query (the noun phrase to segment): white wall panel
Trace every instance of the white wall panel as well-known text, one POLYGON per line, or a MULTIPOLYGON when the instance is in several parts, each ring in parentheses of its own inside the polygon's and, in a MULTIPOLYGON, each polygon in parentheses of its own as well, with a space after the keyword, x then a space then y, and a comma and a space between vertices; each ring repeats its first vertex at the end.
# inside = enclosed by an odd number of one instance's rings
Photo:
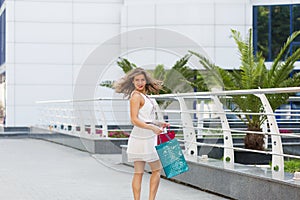
POLYGON ((10 43, 15 41, 15 23, 13 21, 10 21, 6 22, 6 42, 9 43, 10 43))
POLYGON ((74 42, 77 43, 83 43, 100 44, 110 39, 115 36, 117 36, 120 32, 120 28, 119 24, 74 24, 74 42))
POLYGON ((244 38, 245 36, 245 26, 239 26, 233 25, 235 26, 225 25, 219 25, 215 27, 215 35, 216 33, 215 41, 215 45, 218 47, 236 47, 235 41, 234 40, 232 36, 231 29, 236 30, 240 32, 242 37, 244 38))
POLYGON ((65 85, 60 86, 56 85, 15 85, 15 105, 19 106, 30 105, 36 105, 36 101, 45 100, 54 100, 67 99, 71 99, 72 97, 72 87, 70 84, 69 86, 65 85))
MULTIPOLYGON (((9 64, 14 63, 15 55, 15 48, 14 43, 6 43, 6 64, 9 64)), ((11 68, 6 68, 9 69, 11 68)))
POLYGON ((200 4, 158 4, 157 7, 157 16, 156 14, 157 19, 157 21, 156 19, 158 25, 179 24, 213 24, 214 20, 214 11, 213 4, 202 4, 198 3, 200 4))
POLYGON ((13 64, 7 63, 6 66, 6 84, 12 86, 15 84, 15 65, 13 64), (8 69, 10 70, 7 70, 8 69))
POLYGON ((239 50, 235 47, 231 47, 233 48, 227 47, 228 48, 217 47, 215 50, 216 54, 215 55, 215 63, 219 66, 225 69, 234 69, 232 68, 238 69, 240 65, 240 59, 238 51, 239 50))
POLYGON ((126 25, 133 26, 144 26, 155 25, 155 6, 154 4, 150 5, 134 5, 127 7, 127 16, 128 24, 126 25))
POLYGON ((15 41, 17 42, 38 43, 72 43, 72 24, 70 23, 40 23, 22 22, 19 22, 15 23, 15 41))
MULTIPOLYGON (((197 49, 192 49, 190 50, 206 57, 207 58, 213 63, 215 63, 215 48, 211 47, 203 47, 205 48, 197 49)), ((204 69, 204 67, 199 63, 199 59, 195 56, 192 56, 189 60, 189 66, 195 69, 204 69)))
MULTIPOLYGON (((113 89, 108 88, 104 87, 98 87, 96 91, 95 92, 95 97, 102 97, 106 98, 110 97, 115 98, 123 98, 123 95, 121 94, 116 94, 113 89)), ((111 111, 116 112, 118 111, 114 111, 115 107, 113 107, 107 102, 101 102, 101 106, 102 105, 108 104, 105 109, 108 110, 110 109, 111 111)), ((115 104, 117 103, 112 104, 115 106, 117 105, 119 107, 124 106, 123 109, 126 109, 126 105, 125 102, 118 102, 120 103, 115 104)), ((119 77, 123 76, 125 74, 118 74, 120 75, 119 77)), ((124 117, 120 119, 122 119, 122 121, 126 118, 124 117)), ((129 111, 128 113, 124 113, 124 115, 129 114, 129 111)), ((117 114, 121 114, 123 113, 119 113, 117 114)), ((120 108, 117 109, 120 110, 120 108)), ((99 115, 98 117, 100 117, 99 115)), ((129 108, 129 105, 128 106, 129 108)))
POLYGON ((9 106, 14 106, 15 104, 15 86, 16 85, 12 84, 7 83, 6 88, 6 100, 7 98, 6 105, 9 106))
MULTIPOLYGON (((106 65, 112 62, 113 58, 114 59, 121 55, 120 49, 120 45, 114 44, 101 44, 101 46, 96 46, 96 49, 91 51, 90 52, 87 56, 89 56, 85 60, 84 64, 89 65, 106 65)), ((76 62, 75 64, 77 64, 76 62)))
POLYGON ((236 25, 244 25, 245 23, 245 6, 243 3, 239 4, 221 3, 217 4, 215 4, 215 8, 216 14, 215 12, 216 18, 215 23, 217 24, 236 25))
POLYGON ((202 30, 196 28, 200 27, 194 26, 183 26, 178 25, 176 26, 169 26, 157 26, 155 31, 152 27, 144 27, 144 29, 133 27, 128 27, 128 31, 132 31, 133 32, 122 38, 122 48, 130 47, 133 48, 139 48, 159 46, 159 47, 166 48, 191 47, 189 45, 198 46, 197 41, 192 41, 196 38, 193 37, 194 33, 196 35, 202 30), (189 30, 195 33, 187 32, 189 30), (138 30, 134 31, 133 30, 138 30))
POLYGON ((73 46, 73 52, 74 54, 73 59, 73 63, 76 65, 82 65, 86 60, 91 53, 95 50, 98 45, 96 44, 92 45, 92 44, 77 44, 73 46))
POLYGON ((14 9, 15 1, 6 1, 8 0, 5 1, 6 7, 6 21, 14 21, 14 9))
POLYGON ((59 22, 57 23, 66 22, 71 22, 72 20, 72 4, 67 2, 54 2, 46 1, 48 2, 22 1, 15 1, 15 20, 18 21, 42 22, 59 22))
POLYGON ((13 105, 10 105, 6 104, 6 125, 9 126, 17 125, 20 126, 20 124, 16 124, 15 121, 15 107, 14 103, 13 105))
POLYGON ((184 55, 180 56, 182 55, 177 55, 177 53, 176 52, 168 51, 169 52, 163 51, 156 51, 156 58, 157 62, 155 63, 164 65, 165 69, 171 69, 173 67, 176 62, 177 61, 183 57, 184 55))
MULTIPOLYGON (((73 88, 75 83, 76 85, 77 78, 82 66, 80 65, 78 65, 74 64, 73 67, 73 88)), ((74 91, 74 88, 73 89, 74 91)))
POLYGON ((120 10, 121 14, 120 12, 120 20, 121 32, 125 31, 122 29, 125 27, 127 27, 128 23, 128 7, 126 6, 122 6, 120 10))
POLYGON ((56 64, 60 65, 67 64, 71 64, 72 62, 72 45, 62 44, 28 44, 16 43, 15 48, 15 62, 18 63, 33 63, 52 64, 56 64))
POLYGON ((77 23, 108 23, 106 24, 119 23, 120 21, 120 12, 121 6, 117 4, 110 4, 82 3, 74 3, 74 22, 77 23))
POLYGON ((245 6, 245 14, 244 12, 245 18, 245 25, 247 26, 251 26, 252 28, 253 18, 253 8, 250 3, 246 3, 245 6))
POLYGON ((142 67, 149 68, 151 66, 158 64, 156 58, 155 52, 152 50, 145 49, 141 49, 134 52, 131 52, 130 54, 126 56, 129 60, 137 65, 137 66, 142 67))
MULTIPOLYGON (((189 39, 187 40, 191 40, 195 42, 201 46, 213 46, 214 42, 214 33, 213 35, 214 30, 214 26, 212 25, 175 25, 171 26, 161 26, 157 28, 164 28, 177 32, 182 35, 186 36, 189 39)), ((174 41, 174 45, 178 42, 181 46, 184 44, 180 44, 182 42, 178 41, 174 41)))
MULTIPOLYGON (((226 68, 239 66, 239 59, 237 49, 232 38, 230 38, 230 28, 236 28, 245 33, 252 24, 252 11, 251 2, 235 0, 229 0, 225 2, 221 0, 212 1, 208 0, 190 0, 186 1, 174 0, 162 0, 158 1, 148 0, 66 0, 62 1, 56 0, 44 0, 24 1, 6 1, 7 7, 7 62, 8 110, 8 117, 7 122, 13 125, 26 125, 36 123, 38 116, 35 101, 39 100, 62 99, 71 99, 76 79, 84 62, 90 56, 89 64, 94 67, 101 67, 105 68, 99 82, 106 79, 113 80, 119 78, 122 72, 114 62, 114 58, 110 58, 110 53, 117 55, 130 46, 140 48, 133 52, 129 52, 128 59, 141 67, 152 68, 158 64, 163 64, 167 67, 172 66, 180 57, 170 53, 179 51, 184 55, 189 49, 210 57, 216 64, 226 68), (144 47, 155 46, 155 35, 148 33, 142 37, 133 34, 129 38, 125 38, 121 41, 115 41, 97 54, 93 53, 96 47, 122 31, 131 30, 143 27, 151 27, 164 28, 175 31, 186 36, 199 44, 189 47, 185 41, 179 41, 174 37, 167 38, 159 44, 171 52, 163 52, 150 50, 144 47), (105 55, 103 59, 98 55, 105 55), (16 66, 12 65, 15 60, 16 66)), ((203 68, 197 65, 193 68, 203 68)))
POLYGON ((298 0, 275 0, 277 1, 271 0, 263 0, 265 1, 257 0, 251 0, 251 4, 254 5, 272 5, 287 4, 300 3, 300 1, 298 0))
POLYGON ((15 120, 18 124, 18 126, 26 126, 29 124, 32 126, 36 126, 41 118, 40 114, 39 116, 40 111, 36 105, 33 106, 15 106, 15 111, 16 115, 14 116, 15 120))
POLYGON ((15 74, 16 80, 15 84, 26 85, 26 84, 31 85, 58 85, 56 86, 63 85, 71 85, 72 83, 72 66, 70 65, 63 66, 51 65, 39 65, 41 64, 36 65, 30 64, 16 64, 15 67, 16 71, 15 74))
MULTIPOLYGON (((80 84, 77 79, 81 72, 83 66, 77 66, 73 68, 73 78, 74 76, 73 87, 74 87, 78 84, 82 87, 84 86, 97 88, 102 81, 107 80, 115 80, 121 77, 116 74, 118 74, 118 70, 122 70, 115 64, 111 64, 113 65, 105 65, 89 66, 85 66, 83 67, 88 67, 83 70, 90 69, 91 71, 90 70, 91 75, 95 75, 95 71, 93 67, 96 67, 98 72, 100 71, 100 74, 96 74, 98 75, 97 80, 95 83, 91 84, 91 82, 87 79, 90 77, 87 77, 86 82, 87 83, 83 83, 81 78, 80 84)), ((86 72, 85 70, 85 74, 86 76, 86 72)))
MULTIPOLYGON (((95 88, 99 87, 99 85, 102 81, 111 80, 116 80, 120 78, 124 73, 120 67, 118 66, 117 66, 116 62, 115 62, 108 65, 100 65, 96 67, 101 69, 101 74, 99 74, 97 84, 96 82, 95 88)), ((74 79, 73 86, 74 86, 78 83, 76 82, 78 77, 78 76, 81 72, 82 66, 77 66, 73 68, 74 79)), ((95 73, 93 72, 92 72, 90 73, 95 73)))
MULTIPOLYGON (((106 4, 118 3, 122 4, 124 0, 88 0, 89 3, 104 3, 102 4, 108 3, 106 4)), ((85 3, 88 1, 86 0, 73 0, 75 2, 85 3)), ((71 1, 73 1, 71 0, 69 0, 71 1)))

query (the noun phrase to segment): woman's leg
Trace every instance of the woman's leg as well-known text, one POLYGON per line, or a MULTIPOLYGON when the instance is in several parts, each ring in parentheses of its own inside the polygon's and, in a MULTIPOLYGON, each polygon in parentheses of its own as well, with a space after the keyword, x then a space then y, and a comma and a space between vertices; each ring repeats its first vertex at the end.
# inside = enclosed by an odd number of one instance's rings
POLYGON ((132 181, 132 187, 134 198, 134 200, 140 200, 141 192, 141 187, 143 175, 144 171, 145 163, 144 161, 135 161, 134 164, 134 173, 132 181))
POLYGON ((156 196, 158 189, 160 181, 161 169, 161 164, 159 160, 154 162, 149 163, 149 164, 151 168, 152 173, 150 179, 150 185, 149 196, 149 200, 154 200, 156 196))

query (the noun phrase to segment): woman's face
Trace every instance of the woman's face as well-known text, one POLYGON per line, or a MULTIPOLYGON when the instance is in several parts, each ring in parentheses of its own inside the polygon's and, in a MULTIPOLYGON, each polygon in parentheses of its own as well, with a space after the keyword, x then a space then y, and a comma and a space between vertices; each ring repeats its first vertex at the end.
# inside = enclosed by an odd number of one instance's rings
POLYGON ((146 80, 146 79, 144 75, 145 74, 140 74, 140 75, 135 76, 133 80, 133 83, 136 90, 140 92, 145 92, 146 80))

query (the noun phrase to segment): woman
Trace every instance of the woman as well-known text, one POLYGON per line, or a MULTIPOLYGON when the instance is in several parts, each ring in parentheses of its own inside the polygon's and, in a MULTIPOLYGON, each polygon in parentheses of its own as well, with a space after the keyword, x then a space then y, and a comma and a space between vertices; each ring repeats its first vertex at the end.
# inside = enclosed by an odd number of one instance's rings
POLYGON ((134 126, 129 138, 127 152, 129 162, 134 162, 134 174, 132 182, 132 187, 134 198, 136 200, 140 200, 142 178, 143 176, 145 164, 149 164, 152 172, 150 182, 149 200, 154 200, 157 192, 160 180, 161 164, 155 149, 155 145, 157 144, 157 135, 161 134, 163 128, 169 125, 165 122, 161 122, 155 121, 155 108, 158 107, 156 101, 148 97, 147 94, 152 93, 158 93, 162 86, 161 81, 155 80, 142 68, 136 68, 132 70, 124 77, 114 85, 116 92, 120 93, 124 93, 125 96, 130 98, 130 113, 131 121, 134 126))

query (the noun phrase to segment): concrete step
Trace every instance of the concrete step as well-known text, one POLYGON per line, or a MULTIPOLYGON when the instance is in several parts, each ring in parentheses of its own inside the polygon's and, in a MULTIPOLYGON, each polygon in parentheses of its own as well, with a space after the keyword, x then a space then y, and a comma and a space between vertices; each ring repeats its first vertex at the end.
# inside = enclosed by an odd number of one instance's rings
POLYGON ((25 127, 19 126, 21 127, 3 127, 3 131, 6 132, 28 132, 26 133, 30 132, 30 128, 29 127, 25 127))

